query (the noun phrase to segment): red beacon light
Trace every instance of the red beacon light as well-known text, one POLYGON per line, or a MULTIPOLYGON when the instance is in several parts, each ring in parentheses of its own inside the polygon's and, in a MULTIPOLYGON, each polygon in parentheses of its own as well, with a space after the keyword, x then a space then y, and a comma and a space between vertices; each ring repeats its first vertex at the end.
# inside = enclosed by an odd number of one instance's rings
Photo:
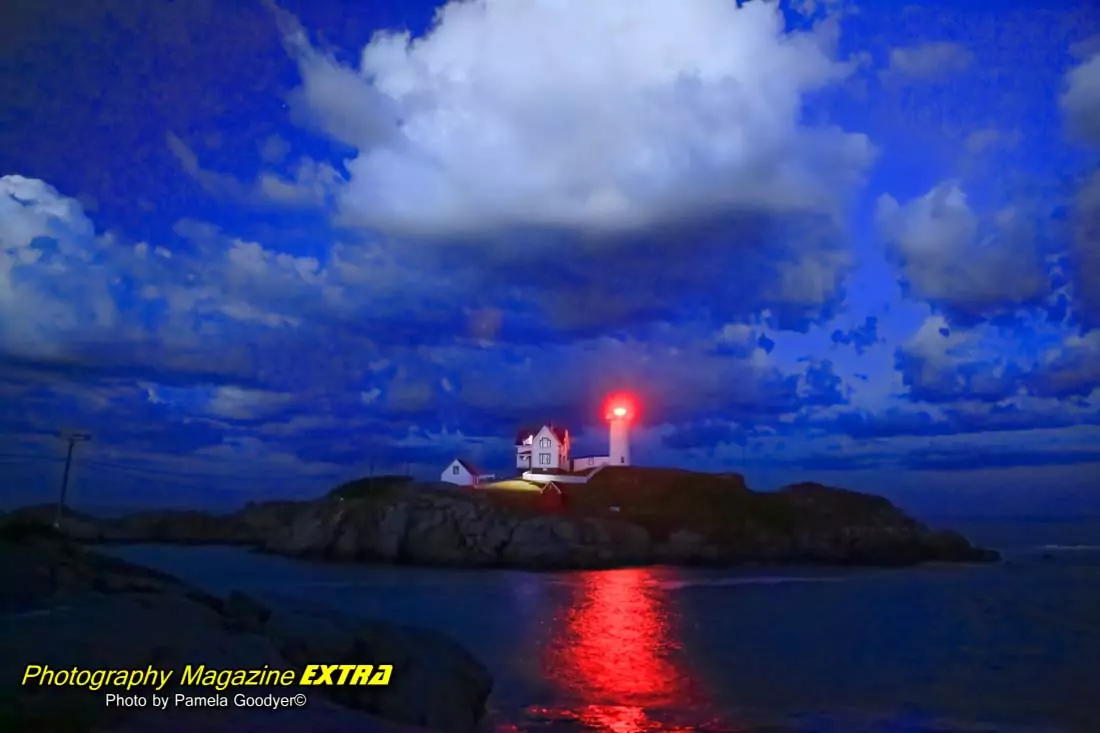
POLYGON ((605 419, 612 421, 632 421, 636 416, 636 407, 633 398, 627 395, 616 395, 608 400, 605 407, 605 419))

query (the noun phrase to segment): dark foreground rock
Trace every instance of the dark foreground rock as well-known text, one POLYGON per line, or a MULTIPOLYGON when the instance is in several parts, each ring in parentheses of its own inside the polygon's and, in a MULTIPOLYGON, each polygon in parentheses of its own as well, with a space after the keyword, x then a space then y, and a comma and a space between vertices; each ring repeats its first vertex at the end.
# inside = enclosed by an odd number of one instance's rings
MULTIPOLYGON (((282 730, 288 729, 326 731, 396 731, 405 726, 456 732, 475 730, 483 718, 492 682, 485 668, 460 645, 437 633, 378 622, 355 620, 316 610, 273 610, 238 594, 223 600, 196 590, 167 575, 98 554, 69 542, 9 521, 0 534, 0 684, 0 730, 61 733, 96 730, 282 730), (299 710, 164 710, 108 708, 104 703, 106 689, 93 692, 66 687, 29 687, 19 685, 27 664, 49 665, 56 669, 143 669, 149 666, 176 670, 176 683, 185 664, 202 664, 209 668, 256 668, 301 669, 305 664, 393 664, 394 670, 389 686, 342 688, 291 687, 231 689, 222 694, 277 695, 308 693, 309 707, 299 710)), ((214 694, 206 688, 188 688, 188 694, 214 694)), ((171 683, 158 695, 182 691, 171 683)))

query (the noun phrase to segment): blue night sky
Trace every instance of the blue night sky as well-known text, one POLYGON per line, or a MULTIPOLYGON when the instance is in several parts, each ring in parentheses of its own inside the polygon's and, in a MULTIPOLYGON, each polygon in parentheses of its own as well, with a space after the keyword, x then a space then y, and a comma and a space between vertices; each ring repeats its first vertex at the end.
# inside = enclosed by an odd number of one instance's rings
POLYGON ((1057 515, 1100 511, 1100 15, 1091 2, 896 2, 678 0, 471 0, 440 5, 402 0, 87 0, 14 0, 0 16, 0 465, 8 502, 48 501, 61 477, 61 429, 87 429, 95 439, 78 447, 72 490, 75 505, 221 505, 268 497, 310 496, 371 469, 436 476, 455 454, 497 470, 511 465, 517 426, 551 420, 574 431, 577 455, 607 450, 600 401, 610 390, 634 391, 643 411, 631 445, 637 463, 744 472, 757 489, 808 479, 884 494, 923 514, 1057 515))

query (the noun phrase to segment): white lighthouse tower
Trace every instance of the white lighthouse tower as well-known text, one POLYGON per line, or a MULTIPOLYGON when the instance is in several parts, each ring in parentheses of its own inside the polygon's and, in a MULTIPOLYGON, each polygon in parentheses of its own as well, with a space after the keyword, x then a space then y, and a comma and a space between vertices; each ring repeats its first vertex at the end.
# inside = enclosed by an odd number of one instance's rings
POLYGON ((624 396, 616 396, 609 400, 605 416, 609 423, 610 433, 609 458, 608 464, 612 466, 631 465, 629 438, 629 427, 635 416, 635 408, 632 400, 624 396))

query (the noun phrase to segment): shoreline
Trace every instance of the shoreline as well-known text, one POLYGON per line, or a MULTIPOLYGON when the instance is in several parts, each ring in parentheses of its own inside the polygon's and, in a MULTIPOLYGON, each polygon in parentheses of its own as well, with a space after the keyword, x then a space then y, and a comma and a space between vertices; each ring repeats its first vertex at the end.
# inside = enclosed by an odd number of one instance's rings
MULTIPOLYGON (((265 549, 248 542, 217 542, 186 540, 129 539, 85 541, 74 539, 77 544, 90 549, 99 548, 146 546, 152 547, 221 548, 242 550, 259 555, 280 558, 318 566, 403 568, 429 570, 442 570, 466 573, 510 571, 540 575, 546 574, 596 572, 643 568, 648 569, 753 570, 784 569, 827 570, 900 570, 918 568, 958 568, 998 566, 1009 562, 1002 556, 995 560, 927 560, 911 563, 885 563, 781 560, 769 561, 758 560, 732 561, 690 561, 678 562, 656 561, 585 567, 551 567, 481 564, 476 565, 415 562, 380 558, 346 559, 315 555, 290 555, 265 549)), ((989 548, 1000 555, 1000 550, 989 548)))
MULTIPOLYGON (((796 484, 777 492, 752 492, 739 476, 702 474, 670 469, 612 468, 600 473, 597 482, 564 494, 562 506, 546 507, 539 496, 515 492, 449 490, 430 485, 367 487, 355 483, 313 500, 252 502, 232 513, 216 514, 195 509, 142 511, 108 518, 66 510, 60 530, 75 541, 96 544, 160 543, 184 545, 230 545, 321 562, 382 562, 395 565, 538 570, 576 570, 667 565, 680 567, 807 566, 866 567, 906 567, 929 562, 1001 562, 999 552, 976 546, 956 531, 930 529, 882 497, 814 484, 796 484)), ((39 504, 0 515, 0 522, 53 523, 56 506, 39 504)))

